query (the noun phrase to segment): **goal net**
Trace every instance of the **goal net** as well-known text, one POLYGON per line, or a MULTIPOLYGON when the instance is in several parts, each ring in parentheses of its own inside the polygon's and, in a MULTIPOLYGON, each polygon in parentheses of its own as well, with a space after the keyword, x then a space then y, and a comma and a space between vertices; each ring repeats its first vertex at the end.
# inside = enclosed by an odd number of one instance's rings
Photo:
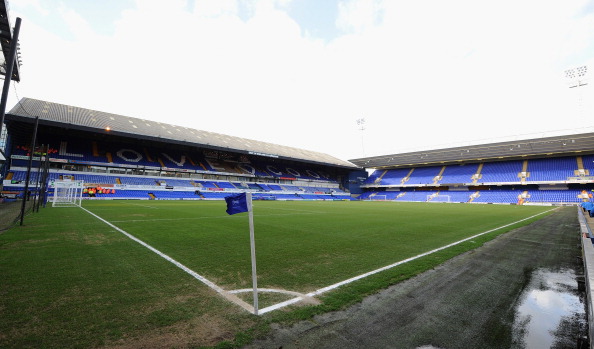
POLYGON ((387 201, 387 195, 375 195, 369 198, 371 199, 369 200, 374 201, 387 201))
POLYGON ((52 200, 52 207, 62 207, 77 206, 81 206, 82 198, 82 194, 84 185, 84 181, 54 181, 53 185, 54 189, 54 194, 52 200))
POLYGON ((451 202, 450 199, 450 195, 437 195, 433 194, 431 195, 427 195, 426 201, 429 202, 451 202))

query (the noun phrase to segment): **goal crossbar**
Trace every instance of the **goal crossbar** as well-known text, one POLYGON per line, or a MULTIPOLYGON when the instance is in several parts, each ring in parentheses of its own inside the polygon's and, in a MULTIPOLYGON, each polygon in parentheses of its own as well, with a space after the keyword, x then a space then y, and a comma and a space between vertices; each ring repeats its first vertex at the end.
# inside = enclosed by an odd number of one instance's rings
POLYGON ((62 207, 81 206, 83 189, 84 185, 84 181, 54 181, 52 185, 54 189, 54 194, 52 198, 52 207, 62 207))

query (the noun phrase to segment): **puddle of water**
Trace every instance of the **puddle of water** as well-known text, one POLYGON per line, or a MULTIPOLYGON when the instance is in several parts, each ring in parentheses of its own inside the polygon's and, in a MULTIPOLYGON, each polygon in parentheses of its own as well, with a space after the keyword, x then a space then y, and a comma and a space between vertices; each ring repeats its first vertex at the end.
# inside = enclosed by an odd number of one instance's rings
POLYGON ((575 273, 568 269, 554 272, 549 270, 538 269, 532 273, 530 283, 521 296, 516 311, 513 329, 514 344, 516 348, 536 349, 564 347, 568 345, 576 346, 578 336, 585 334, 586 318, 584 301, 579 292, 575 273))

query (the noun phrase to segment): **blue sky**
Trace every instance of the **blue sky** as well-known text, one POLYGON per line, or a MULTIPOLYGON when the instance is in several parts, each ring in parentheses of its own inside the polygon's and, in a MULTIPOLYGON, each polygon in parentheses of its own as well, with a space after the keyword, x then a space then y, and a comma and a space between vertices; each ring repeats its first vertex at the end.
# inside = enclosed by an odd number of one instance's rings
POLYGON ((18 96, 34 98, 324 152, 345 159, 399 152, 422 148, 475 143, 582 130, 594 132, 594 106, 592 84, 576 89, 569 89, 563 71, 587 64, 590 77, 594 68, 594 0, 507 0, 493 1, 471 0, 153 0, 10 0, 10 19, 21 17, 22 80, 11 89, 9 107, 15 104, 18 96), (360 132, 355 120, 365 118, 365 130, 360 132))

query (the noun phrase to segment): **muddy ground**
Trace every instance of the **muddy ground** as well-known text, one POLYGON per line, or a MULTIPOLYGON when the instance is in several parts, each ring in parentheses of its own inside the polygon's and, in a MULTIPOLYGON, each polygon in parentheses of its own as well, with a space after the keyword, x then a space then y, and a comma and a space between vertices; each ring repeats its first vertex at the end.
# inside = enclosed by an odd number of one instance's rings
MULTIPOLYGON (((446 348, 520 348, 524 346, 512 334, 516 306, 523 289, 528 285, 533 271, 540 268, 555 270, 566 268, 574 270, 576 275, 583 274, 582 267, 577 257, 581 255, 576 207, 559 208, 552 214, 528 226, 507 233, 477 249, 457 257, 430 271, 367 298, 361 303, 341 311, 324 314, 288 327, 277 325, 267 339, 257 341, 245 348, 446 348)), ((577 338, 585 330, 576 325, 566 328, 555 348, 575 348, 577 338)))

